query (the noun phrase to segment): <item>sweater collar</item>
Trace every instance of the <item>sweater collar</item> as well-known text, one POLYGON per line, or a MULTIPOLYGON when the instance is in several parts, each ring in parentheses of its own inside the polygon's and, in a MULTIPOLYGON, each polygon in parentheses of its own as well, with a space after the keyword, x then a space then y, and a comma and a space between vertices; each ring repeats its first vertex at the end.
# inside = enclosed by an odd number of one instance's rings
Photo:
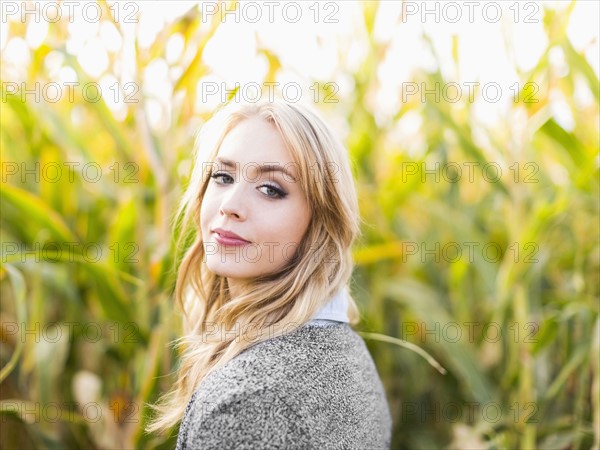
POLYGON ((343 287, 331 298, 329 302, 320 309, 313 318, 312 320, 319 319, 331 320, 341 322, 349 322, 347 311, 349 306, 348 296, 346 287, 343 287))

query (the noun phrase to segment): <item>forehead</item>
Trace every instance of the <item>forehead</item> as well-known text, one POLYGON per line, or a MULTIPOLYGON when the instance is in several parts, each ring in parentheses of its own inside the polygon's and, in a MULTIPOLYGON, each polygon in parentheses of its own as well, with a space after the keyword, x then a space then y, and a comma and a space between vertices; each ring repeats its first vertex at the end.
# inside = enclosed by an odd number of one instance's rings
POLYGON ((241 163, 247 163, 252 162, 260 164, 267 163, 278 163, 284 165, 288 163, 293 163, 293 158, 285 143, 276 127, 262 118, 254 117, 242 121, 238 124, 225 136, 218 153, 219 156, 241 163))

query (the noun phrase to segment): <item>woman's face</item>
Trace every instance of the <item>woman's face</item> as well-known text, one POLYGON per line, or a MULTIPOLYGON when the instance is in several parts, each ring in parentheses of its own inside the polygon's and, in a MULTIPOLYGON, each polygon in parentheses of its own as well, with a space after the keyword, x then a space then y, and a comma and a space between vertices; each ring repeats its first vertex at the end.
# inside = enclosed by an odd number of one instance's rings
POLYGON ((229 285, 235 295, 236 286, 255 277, 272 273, 283 267, 293 256, 307 229, 310 221, 310 209, 299 184, 297 168, 278 131, 273 124, 257 117, 244 120, 233 128, 225 137, 218 153, 201 207, 200 218, 207 267, 217 274, 228 278, 229 285), (231 233, 238 235, 242 240, 227 235, 231 233))

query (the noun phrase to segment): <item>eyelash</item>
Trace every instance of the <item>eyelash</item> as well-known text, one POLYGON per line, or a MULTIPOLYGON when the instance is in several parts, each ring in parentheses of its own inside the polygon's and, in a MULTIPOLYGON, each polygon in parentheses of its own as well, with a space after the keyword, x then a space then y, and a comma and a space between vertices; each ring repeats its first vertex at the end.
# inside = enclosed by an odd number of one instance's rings
MULTIPOLYGON (((277 196, 270 196, 265 194, 267 198, 274 199, 281 199, 287 196, 287 193, 275 186, 270 184, 264 184, 259 187, 267 187, 271 189, 276 192, 277 196)), ((219 178, 226 177, 233 178, 229 174, 220 172, 216 172, 210 176, 219 184, 230 184, 216 181, 219 178)))

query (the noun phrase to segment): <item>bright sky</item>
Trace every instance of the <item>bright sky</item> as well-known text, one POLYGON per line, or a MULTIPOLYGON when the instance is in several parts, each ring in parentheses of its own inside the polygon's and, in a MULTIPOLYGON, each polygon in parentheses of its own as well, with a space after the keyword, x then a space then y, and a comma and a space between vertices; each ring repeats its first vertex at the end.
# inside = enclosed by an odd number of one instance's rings
MULTIPOLYGON (((481 119, 493 122, 512 101, 511 86, 520 81, 514 67, 526 72, 536 64, 547 43, 543 27, 543 8, 564 9, 569 3, 562 1, 530 2, 409 2, 383 1, 377 18, 375 35, 379 42, 389 42, 389 48, 378 72, 380 87, 373 100, 378 120, 385 121, 403 102, 402 93, 416 68, 433 69, 436 63, 422 38, 423 32, 430 37, 441 60, 441 69, 446 78, 457 83, 462 92, 448 90, 447 96, 468 96, 469 83, 481 83, 490 98, 500 97, 497 102, 483 101, 478 106, 481 119), (452 61, 452 36, 458 39, 458 73, 452 61)), ((238 83, 243 87, 250 87, 249 83, 262 83, 268 67, 265 56, 256 54, 258 47, 267 48, 279 56, 285 69, 277 78, 281 85, 298 83, 302 96, 310 99, 315 93, 311 88, 315 80, 336 83, 342 96, 353 91, 352 83, 341 68, 357 68, 367 52, 366 30, 361 22, 360 2, 241 2, 239 13, 227 14, 217 32, 205 49, 203 61, 214 74, 198 81, 197 111, 210 111, 220 103, 222 91, 238 83), (216 93, 210 94, 209 85, 218 87, 216 93)), ((134 79, 134 37, 141 48, 148 48, 166 25, 180 18, 192 8, 199 8, 209 19, 214 10, 214 2, 169 1, 115 2, 108 2, 119 14, 123 36, 108 20, 85 20, 85 3, 78 2, 70 24, 66 50, 76 56, 84 70, 108 89, 117 81, 123 84, 134 79), (119 56, 114 71, 109 70, 109 53, 119 56), (139 20, 125 23, 135 12, 139 12, 139 20)), ((40 20, 28 20, 25 37, 12 36, 11 29, 22 16, 5 5, 21 2, 3 2, 0 39, 3 81, 21 81, 31 57, 31 51, 43 43, 47 36, 49 21, 57 14, 52 10, 37 6, 40 20)), ((152 126, 160 127, 172 106, 172 86, 195 51, 193 47, 184 53, 183 37, 177 32, 169 38, 165 58, 156 58, 141 76, 152 126)), ((567 33, 575 48, 584 52, 593 69, 599 74, 599 31, 600 1, 581 1, 576 4, 567 33)), ((53 51, 46 59, 46 65, 57 81, 76 81, 75 71, 65 66, 63 56, 53 51)), ((557 69, 567 71, 562 50, 555 48, 549 58, 557 69)), ((585 84, 578 84, 577 101, 585 104, 593 100, 585 84)), ((117 117, 124 117, 125 105, 108 98, 109 106, 117 117)), ((566 116, 559 118, 568 129, 570 119, 566 116)), ((88 19, 94 10, 86 9, 88 19)), ((202 29, 208 29, 208 18, 202 29)))

